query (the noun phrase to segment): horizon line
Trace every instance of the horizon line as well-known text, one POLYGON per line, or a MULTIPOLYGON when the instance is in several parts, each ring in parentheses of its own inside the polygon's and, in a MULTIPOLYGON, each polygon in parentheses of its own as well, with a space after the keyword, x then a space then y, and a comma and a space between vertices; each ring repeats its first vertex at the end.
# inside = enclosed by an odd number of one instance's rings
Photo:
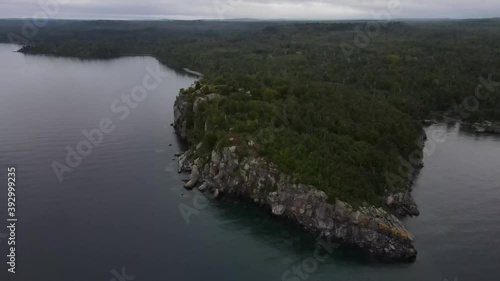
MULTIPOLYGON (((190 19, 155 18, 49 18, 50 21, 184 21, 188 22, 197 21, 218 21, 222 22, 227 21, 258 21, 262 22, 277 21, 301 21, 305 22, 316 21, 326 22, 331 21, 384 21, 379 19, 367 18, 337 19, 304 19, 282 18, 269 19, 253 18, 239 18, 217 19, 208 18, 190 19)), ((500 16, 496 17, 466 17, 462 18, 444 17, 419 17, 397 18, 392 19, 388 21, 403 21, 418 20, 422 21, 441 20, 451 21, 470 20, 491 20, 500 19, 500 16)), ((35 20, 31 17, 14 17, 4 18, 0 17, 0 20, 35 20)))

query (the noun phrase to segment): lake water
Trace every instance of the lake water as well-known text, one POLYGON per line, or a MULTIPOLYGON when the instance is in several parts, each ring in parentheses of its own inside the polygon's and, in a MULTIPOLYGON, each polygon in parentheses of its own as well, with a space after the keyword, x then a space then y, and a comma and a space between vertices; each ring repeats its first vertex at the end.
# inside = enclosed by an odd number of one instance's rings
MULTIPOLYGON (((173 157, 181 148, 170 125, 173 121, 172 106, 179 89, 190 85, 196 79, 159 65, 155 59, 147 57, 130 57, 113 60, 94 61, 15 54, 11 45, 0 45, 0 182, 7 183, 7 166, 14 165, 17 169, 17 253, 16 275, 7 273, 6 257, 7 253, 6 229, 7 189, 5 183, 0 192, 0 280, 94 281, 123 280, 153 281, 166 280, 281 280, 284 273, 313 256, 316 245, 314 239, 295 228, 245 203, 204 201, 198 193, 183 190, 173 157), (96 147, 59 181, 51 165, 55 161, 66 165, 67 146, 76 150, 79 142, 87 140, 81 131, 97 129, 102 119, 114 126, 114 131, 104 134, 100 145, 96 147), (156 83, 154 77, 147 83, 154 84, 140 102, 128 103, 121 99, 142 84, 152 70, 157 71, 157 67, 169 77, 160 76, 161 83, 156 83), (187 222, 179 209, 196 211, 187 222), (119 278, 123 269, 127 276, 119 278)), ((379 264, 346 250, 337 250, 316 268, 301 275, 288 275, 289 280, 381 280, 436 280, 500 280, 500 137, 472 135, 456 126, 436 125, 428 128, 428 132, 442 130, 446 133, 446 141, 436 145, 434 152, 425 158, 425 165, 414 188, 414 195, 422 214, 417 218, 406 219, 405 223, 414 236, 419 253, 418 260, 411 264, 379 264)))

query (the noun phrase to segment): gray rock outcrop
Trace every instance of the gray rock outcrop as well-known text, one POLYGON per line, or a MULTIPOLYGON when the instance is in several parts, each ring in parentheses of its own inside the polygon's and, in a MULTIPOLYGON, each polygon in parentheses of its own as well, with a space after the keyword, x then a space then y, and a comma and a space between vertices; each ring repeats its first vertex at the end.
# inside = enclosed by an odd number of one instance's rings
MULTIPOLYGON (((417 252, 413 245, 413 240, 407 230, 395 216, 382 209, 371 206, 364 206, 355 208, 345 202, 338 200, 330 204, 327 194, 311 186, 300 184, 294 184, 290 177, 280 172, 276 165, 260 157, 254 152, 240 160, 237 151, 243 147, 231 146, 222 148, 222 152, 212 151, 210 160, 204 164, 204 169, 198 169, 197 164, 191 163, 192 170, 191 179, 198 178, 201 184, 199 190, 211 192, 216 197, 223 195, 243 198, 257 203, 277 216, 283 217, 302 226, 306 230, 320 237, 335 240, 354 245, 365 250, 371 254, 388 261, 412 261, 416 258, 417 252)), ((186 152, 194 155, 196 151, 186 152)), ((248 151, 248 147, 243 148, 248 151)))
POLYGON ((484 122, 476 123, 472 124, 472 130, 473 128, 476 133, 485 133, 496 134, 500 134, 500 123, 496 123, 488 121, 482 121, 484 122))

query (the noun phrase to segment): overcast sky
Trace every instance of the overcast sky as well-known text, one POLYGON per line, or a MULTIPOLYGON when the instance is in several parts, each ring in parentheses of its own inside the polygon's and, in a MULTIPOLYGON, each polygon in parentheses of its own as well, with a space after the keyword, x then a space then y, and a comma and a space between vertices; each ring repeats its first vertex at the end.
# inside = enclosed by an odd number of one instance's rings
POLYGON ((243 18, 272 19, 372 19, 374 14, 383 12, 390 13, 392 18, 472 18, 495 17, 500 16, 500 0, 0 0, 0 18, 34 17, 35 13, 43 11, 44 3, 59 2, 58 12, 53 14, 53 18, 90 19, 220 19, 243 18), (395 6, 399 3, 399 7, 395 6))

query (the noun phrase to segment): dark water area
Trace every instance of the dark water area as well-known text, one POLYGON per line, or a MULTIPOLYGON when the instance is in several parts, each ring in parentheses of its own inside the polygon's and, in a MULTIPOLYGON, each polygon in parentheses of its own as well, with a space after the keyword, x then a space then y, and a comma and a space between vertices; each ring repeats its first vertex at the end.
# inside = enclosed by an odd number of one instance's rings
POLYGON ((446 140, 438 144, 425 159, 425 166, 418 179, 413 193, 422 213, 419 217, 406 219, 405 223, 415 239, 419 255, 417 261, 411 264, 379 264, 346 249, 335 249, 327 260, 296 274, 293 268, 312 260, 318 242, 295 227, 274 218, 250 204, 232 201, 207 201, 197 191, 184 191, 181 180, 186 176, 177 174, 173 156, 181 147, 170 125, 173 121, 172 106, 179 89, 188 87, 197 78, 171 70, 149 57, 129 57, 104 61, 32 56, 15 53, 12 45, 0 45, 0 181, 3 186, 0 190, 0 280, 94 281, 119 279, 115 275, 123 272, 137 280, 378 280, 382 281, 401 280, 499 280, 500 269, 500 137, 476 135, 460 129, 458 125, 437 125, 427 128, 428 134, 438 131, 446 134, 446 140), (115 130, 103 134, 102 141, 60 182, 51 165, 55 162, 66 164, 67 146, 77 150, 80 142, 87 139, 81 131, 98 129, 103 119, 110 120, 115 130), (1 234, 7 234, 7 167, 14 165, 17 170, 16 274, 7 273, 8 240, 1 234), (144 100, 129 105, 121 99, 143 84, 151 70, 169 74, 148 91, 144 100), (127 106, 129 114, 125 116, 125 109, 117 110, 118 106, 127 106), (192 213, 187 219, 182 211, 192 213))

